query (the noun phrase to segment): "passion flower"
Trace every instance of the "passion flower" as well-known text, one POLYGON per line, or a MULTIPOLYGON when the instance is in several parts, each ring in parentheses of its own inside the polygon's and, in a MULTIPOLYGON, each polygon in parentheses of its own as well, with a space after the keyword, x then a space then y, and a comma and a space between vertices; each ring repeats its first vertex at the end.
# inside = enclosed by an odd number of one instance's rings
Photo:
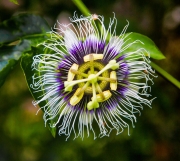
POLYGON ((35 92, 44 92, 34 103, 36 105, 40 104, 45 101, 45 105, 40 107, 44 112, 45 125, 48 120, 55 120, 51 127, 57 126, 59 129, 59 135, 63 134, 69 137, 71 133, 74 133, 75 138, 79 136, 83 138, 85 135, 89 136, 91 130, 92 131, 95 139, 97 135, 97 126, 99 129, 99 137, 108 136, 113 129, 117 129, 117 134, 121 133, 125 128, 129 128, 129 119, 132 124, 133 128, 136 121, 135 113, 140 113, 139 109, 143 109, 143 105, 151 106, 152 100, 147 99, 149 87, 148 85, 149 79, 152 83, 151 75, 154 72, 149 64, 149 57, 145 56, 146 50, 141 48, 134 51, 126 50, 136 43, 143 43, 137 40, 128 44, 128 34, 125 34, 128 24, 124 28, 121 34, 117 36, 115 31, 117 22, 115 17, 111 20, 107 29, 105 28, 102 16, 94 15, 87 17, 74 17, 69 25, 57 24, 60 26, 56 30, 51 32, 51 38, 43 44, 48 49, 52 52, 37 55, 33 57, 32 69, 38 71, 39 75, 35 74, 32 78, 34 83, 31 86, 35 92))

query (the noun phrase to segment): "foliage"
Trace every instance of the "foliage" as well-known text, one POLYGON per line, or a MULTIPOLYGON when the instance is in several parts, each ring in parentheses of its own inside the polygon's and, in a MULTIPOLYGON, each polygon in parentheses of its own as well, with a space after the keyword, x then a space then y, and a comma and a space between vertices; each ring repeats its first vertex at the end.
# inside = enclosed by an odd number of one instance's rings
POLYGON ((16 0, 10 0, 10 2, 11 2, 18 5, 18 1, 16 0))

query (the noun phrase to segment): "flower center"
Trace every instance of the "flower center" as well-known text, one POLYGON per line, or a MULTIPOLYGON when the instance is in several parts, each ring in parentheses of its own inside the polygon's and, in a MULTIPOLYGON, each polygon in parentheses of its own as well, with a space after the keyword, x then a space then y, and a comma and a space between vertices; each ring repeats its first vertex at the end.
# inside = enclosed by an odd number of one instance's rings
MULTIPOLYGON (((98 71, 102 70, 105 67, 101 62, 95 61, 91 62, 86 62, 79 67, 78 70, 80 73, 84 73, 82 74, 77 74, 76 76, 77 80, 80 80, 84 78, 82 77, 86 78, 93 74, 95 75, 98 71), (87 74, 85 77, 85 73, 87 73, 87 74)), ((96 81, 99 85, 101 89, 102 90, 103 90, 108 86, 109 82, 102 78, 109 78, 109 71, 107 71, 109 70, 105 71, 98 77, 96 77, 96 81)), ((85 90, 84 92, 87 94, 92 94, 92 86, 88 86, 85 90)), ((85 84, 85 82, 81 82, 83 83, 79 83, 78 85, 81 89, 85 84)))
POLYGON ((115 70, 119 68, 119 64, 115 62, 117 61, 116 60, 112 60, 106 65, 102 64, 99 60, 103 59, 103 54, 92 54, 94 53, 84 56, 84 63, 80 66, 77 64, 73 64, 68 72, 68 76, 67 81, 64 82, 65 90, 66 91, 70 91, 70 92, 74 89, 76 90, 74 94, 70 99, 70 103, 73 107, 74 106, 80 102, 84 95, 88 95, 87 94, 92 96, 91 101, 87 103, 87 109, 90 110, 94 109, 99 107, 99 103, 108 100, 112 95, 110 91, 111 90, 116 90, 117 88, 117 77, 116 72, 115 70), (110 86, 110 90, 106 89, 110 86))

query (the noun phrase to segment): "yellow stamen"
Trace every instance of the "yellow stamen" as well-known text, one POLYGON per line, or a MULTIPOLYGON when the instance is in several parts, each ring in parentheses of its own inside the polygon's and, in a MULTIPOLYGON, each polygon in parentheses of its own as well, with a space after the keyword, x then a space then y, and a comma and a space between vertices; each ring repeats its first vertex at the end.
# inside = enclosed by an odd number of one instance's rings
POLYGON ((77 72, 79 65, 77 64, 73 64, 70 69, 68 73, 68 76, 67 81, 72 81, 74 79, 75 75, 75 73, 70 70, 76 70, 77 72))
POLYGON ((93 54, 89 54, 90 65, 90 69, 91 73, 94 73, 94 64, 93 61, 94 63, 94 58, 93 54))
POLYGON ((117 88, 117 76, 115 71, 111 71, 110 76, 111 79, 115 79, 116 81, 114 82, 110 82, 110 86, 111 90, 116 90, 117 88))
POLYGON ((84 56, 83 60, 84 58, 84 62, 86 62, 94 60, 99 60, 103 59, 103 54, 97 54, 93 53, 95 54, 92 53, 90 54, 89 54, 85 56, 84 56))
POLYGON ((82 98, 84 94, 84 92, 85 91, 81 90, 81 88, 78 88, 72 97, 71 96, 70 103, 73 107, 74 106, 78 103, 79 103, 79 102, 82 98))
POLYGON ((108 90, 102 92, 104 96, 104 98, 102 98, 100 94, 97 94, 96 97, 98 102, 103 102, 109 99, 112 95, 110 91, 108 90))
POLYGON ((80 90, 75 94, 78 96, 83 92, 84 92, 89 85, 91 83, 87 82, 86 83, 81 89, 80 87, 80 90))

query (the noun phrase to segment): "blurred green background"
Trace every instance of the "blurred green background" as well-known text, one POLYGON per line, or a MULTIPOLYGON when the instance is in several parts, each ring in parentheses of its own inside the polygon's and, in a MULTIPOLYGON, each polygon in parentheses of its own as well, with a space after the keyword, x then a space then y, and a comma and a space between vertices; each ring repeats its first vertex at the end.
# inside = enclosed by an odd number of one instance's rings
MULTIPOLYGON (((57 136, 54 139, 48 129, 44 127, 44 122, 42 118, 42 112, 36 113, 38 109, 31 104, 33 100, 27 87, 25 79, 21 70, 20 65, 17 65, 8 77, 5 83, 0 89, 0 161, 93 161, 111 161, 165 161, 180 160, 180 90, 175 87, 160 76, 154 80, 154 84, 152 87, 152 95, 157 97, 153 102, 151 109, 145 106, 141 116, 137 116, 136 129, 130 128, 131 135, 129 137, 126 130, 117 137, 115 131, 111 133, 111 136, 100 139, 93 140, 92 135, 88 138, 73 140, 73 136, 66 142, 64 136, 57 136)), ((83 0, 85 4, 92 13, 104 15, 106 27, 114 11, 118 21, 117 30, 117 34, 120 34, 127 20, 131 23, 127 31, 137 32, 149 36, 156 44, 167 58, 156 62, 160 66, 180 81, 180 0, 151 0, 147 1, 141 0, 83 0)), ((71 0, 18 0, 19 5, 15 5, 7 0, 0 0, 0 22, 9 18, 13 15, 23 12, 34 13, 40 15, 45 18, 52 28, 57 19, 61 23, 69 23, 69 17, 72 17, 75 11, 80 15, 81 13, 71 0)))

